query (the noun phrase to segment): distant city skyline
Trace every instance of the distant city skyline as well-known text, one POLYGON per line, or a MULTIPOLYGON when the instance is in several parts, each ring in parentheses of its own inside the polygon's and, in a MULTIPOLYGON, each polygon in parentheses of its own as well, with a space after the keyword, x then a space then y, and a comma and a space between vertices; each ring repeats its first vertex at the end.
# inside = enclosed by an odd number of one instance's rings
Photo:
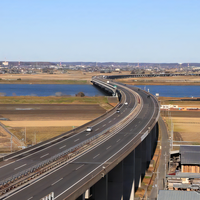
POLYGON ((36 0, 32 1, 22 0, 1 0, 0 3, 1 10, 0 15, 0 60, 5 61, 38 61, 61 62, 113 62, 156 63, 200 63, 199 49, 200 45, 200 25, 199 27, 200 15, 199 10, 200 4, 200 0, 170 0, 166 1, 154 0, 131 0, 95 0, 67 0, 36 0))

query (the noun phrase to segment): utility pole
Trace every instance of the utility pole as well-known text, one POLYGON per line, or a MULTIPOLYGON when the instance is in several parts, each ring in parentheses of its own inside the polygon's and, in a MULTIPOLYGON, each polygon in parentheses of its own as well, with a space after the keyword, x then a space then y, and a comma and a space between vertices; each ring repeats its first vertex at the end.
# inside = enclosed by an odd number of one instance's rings
POLYGON ((25 129, 25 140, 24 138, 25 141, 25 145, 26 143, 26 126, 25 129))
POLYGON ((160 172, 157 171, 157 199, 158 197, 158 193, 159 191, 158 186, 159 174, 160 172))
MULTIPOLYGON (((156 197, 158 197, 158 193, 159 189, 158 190, 158 185, 159 173, 161 172, 158 172, 158 168, 156 172, 152 172, 156 174, 157 174, 156 177, 156 185, 155 182, 153 187, 157 187, 156 190, 156 197)), ((155 181, 155 180, 154 179, 154 181, 155 181)))
POLYGON ((166 163, 167 159, 167 155, 165 151, 164 157, 165 155, 165 171, 164 184, 164 188, 166 188, 166 181, 167 167, 167 161, 166 163))
POLYGON ((34 143, 35 145, 37 141, 36 140, 36 130, 34 133, 34 143))
POLYGON ((11 154, 12 152, 12 134, 11 136, 11 140, 10 138, 11 146, 11 154))

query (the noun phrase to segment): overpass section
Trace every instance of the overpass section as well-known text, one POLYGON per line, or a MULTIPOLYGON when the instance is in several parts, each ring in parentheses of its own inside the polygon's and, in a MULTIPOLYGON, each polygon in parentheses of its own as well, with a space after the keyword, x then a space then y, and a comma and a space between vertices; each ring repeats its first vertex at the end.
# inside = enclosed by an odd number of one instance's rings
MULTIPOLYGON (((52 144, 40 150, 34 151, 20 159, 19 155, 9 158, 8 163, 4 163, 0 169, 0 173, 1 179, 8 179, 15 171, 20 172, 32 167, 35 163, 39 164, 44 160, 44 156, 50 158, 59 154, 59 159, 63 156, 68 156, 74 154, 59 165, 41 174, 27 183, 23 183, 22 187, 18 187, 2 195, 2 199, 40 199, 53 192, 55 199, 82 199, 86 197, 88 199, 122 199, 133 199, 135 190, 140 184, 146 168, 152 157, 155 146, 158 131, 157 124, 159 113, 159 106, 157 100, 144 91, 134 88, 115 83, 118 88, 116 92, 121 95, 121 101, 118 107, 98 122, 92 122, 93 130, 90 134, 84 130, 72 136, 52 144), (84 150, 79 151, 83 147, 88 146, 84 150), (74 153, 78 148, 79 153, 74 153), (126 101, 128 105, 124 105, 126 101), (115 112, 117 108, 119 112, 115 112)), ((101 86, 111 90, 112 84, 108 84, 98 78, 91 80, 98 82, 101 86)))

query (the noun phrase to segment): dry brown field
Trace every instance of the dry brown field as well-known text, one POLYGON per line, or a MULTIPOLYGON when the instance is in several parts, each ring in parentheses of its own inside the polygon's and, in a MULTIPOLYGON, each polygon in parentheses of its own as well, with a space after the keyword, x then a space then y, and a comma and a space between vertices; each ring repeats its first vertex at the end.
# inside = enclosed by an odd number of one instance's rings
MULTIPOLYGON (((47 74, 43 73, 39 74, 0 74, 0 83, 7 84, 11 83, 20 84, 92 84, 90 83, 92 76, 105 75, 126 75, 132 73, 129 71, 121 71, 121 73, 117 72, 107 73, 92 72, 74 71, 68 71, 67 73, 63 74, 59 73, 51 74, 47 74), (22 80, 17 80, 17 79, 21 79, 22 80)), ((176 77, 146 77, 136 78, 118 79, 118 81, 124 83, 132 85, 147 85, 145 84, 154 85, 200 85, 200 77, 196 76, 178 76, 176 77)))
POLYGON ((196 144, 200 145, 200 118, 192 118, 177 117, 173 117, 172 120, 173 124, 174 136, 174 141, 189 141, 188 145, 189 144, 193 144, 198 145, 196 144))
MULTIPOLYGON (((76 127, 84 124, 98 117, 107 111, 101 106, 97 104, 0 104, 0 118, 6 118, 8 121, 2 120, 0 122, 2 123, 15 135, 23 142, 27 145, 31 145, 51 138, 68 131, 76 127)), ((10 150, 10 136, 2 133, 0 135, 3 139, 0 143, 0 151, 2 152, 6 149, 7 151, 10 150)))
POLYGON ((200 77, 198 76, 178 76, 174 77, 170 76, 171 77, 142 77, 136 78, 118 79, 117 81, 127 84, 132 85, 167 85, 200 85, 200 77))
MULTIPOLYGON (((173 136, 175 141, 187 141, 191 142, 187 144, 200 144, 200 111, 162 111, 161 113, 165 120, 169 129, 171 129, 171 120, 173 124, 173 126, 174 136, 173 136), (170 113, 171 117, 171 118, 168 117, 168 113, 170 113)), ((171 101, 171 99, 175 99, 177 100, 181 98, 162 97, 158 99, 160 100, 162 104, 172 104, 177 105, 180 107, 200 107, 200 101, 190 101, 189 102, 190 98, 188 98, 188 101, 171 101)))
POLYGON ((0 82, 1 83, 16 83, 20 84, 25 83, 32 84, 36 83, 41 84, 91 84, 90 82, 92 78, 92 76, 105 75, 107 75, 130 74, 130 70, 129 72, 126 71, 121 73, 117 72, 107 73, 91 72, 73 71, 68 71, 68 73, 64 74, 59 74, 61 73, 55 74, 47 74, 43 73, 39 74, 0 74, 0 78, 2 79, 0 82), (20 78, 22 80, 16 80, 20 78))

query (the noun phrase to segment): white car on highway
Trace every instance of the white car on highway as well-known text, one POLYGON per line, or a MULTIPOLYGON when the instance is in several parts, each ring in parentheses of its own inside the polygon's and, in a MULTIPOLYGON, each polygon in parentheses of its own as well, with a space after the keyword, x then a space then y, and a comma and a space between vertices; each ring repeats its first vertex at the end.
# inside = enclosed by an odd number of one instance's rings
POLYGON ((128 105, 128 102, 123 103, 126 105, 128 105))
POLYGON ((92 127, 87 127, 86 131, 89 132, 91 132, 92 131, 92 127))

